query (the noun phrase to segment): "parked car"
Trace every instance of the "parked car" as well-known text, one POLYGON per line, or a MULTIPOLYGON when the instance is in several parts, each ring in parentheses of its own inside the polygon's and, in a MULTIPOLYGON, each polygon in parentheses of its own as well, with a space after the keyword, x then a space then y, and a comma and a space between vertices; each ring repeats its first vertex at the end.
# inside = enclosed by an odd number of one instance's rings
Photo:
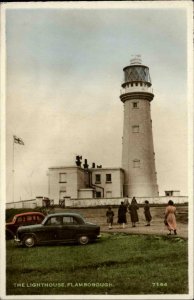
POLYGON ((21 226, 26 226, 30 225, 37 224, 41 223, 45 217, 45 215, 39 212, 25 212, 27 213, 16 214, 13 218, 11 222, 7 223, 6 224, 6 239, 14 239, 15 234, 16 236, 17 229, 21 226))
POLYGON ((88 242, 96 240, 100 235, 100 226, 87 222, 86 222, 82 216, 76 213, 56 213, 54 214, 47 215, 41 224, 28 226, 23 226, 18 228, 17 233, 15 239, 16 244, 25 246, 30 248, 38 244, 45 244, 52 243, 56 244, 63 243, 77 242, 83 245, 88 244, 88 242))

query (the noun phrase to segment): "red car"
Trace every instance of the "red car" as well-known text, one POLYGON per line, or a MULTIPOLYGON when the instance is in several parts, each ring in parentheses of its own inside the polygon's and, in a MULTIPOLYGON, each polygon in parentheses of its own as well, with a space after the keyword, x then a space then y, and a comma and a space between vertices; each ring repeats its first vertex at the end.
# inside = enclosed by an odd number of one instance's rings
POLYGON ((45 215, 39 212, 27 212, 25 213, 17 214, 14 216, 12 221, 8 223, 6 223, 6 239, 13 239, 16 234, 18 227, 22 226, 26 226, 35 224, 39 224, 42 223, 42 222, 45 217, 45 215))

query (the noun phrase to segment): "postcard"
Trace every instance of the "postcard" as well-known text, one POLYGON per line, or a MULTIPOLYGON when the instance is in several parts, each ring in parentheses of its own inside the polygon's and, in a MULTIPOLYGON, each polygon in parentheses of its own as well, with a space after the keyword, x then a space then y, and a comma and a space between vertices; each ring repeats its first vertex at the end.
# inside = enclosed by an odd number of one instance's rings
POLYGON ((193 96, 193 23, 193 7, 191 1, 80 1, 38 2, 5 2, 1 4, 1 208, 1 299, 193 299, 193 96))

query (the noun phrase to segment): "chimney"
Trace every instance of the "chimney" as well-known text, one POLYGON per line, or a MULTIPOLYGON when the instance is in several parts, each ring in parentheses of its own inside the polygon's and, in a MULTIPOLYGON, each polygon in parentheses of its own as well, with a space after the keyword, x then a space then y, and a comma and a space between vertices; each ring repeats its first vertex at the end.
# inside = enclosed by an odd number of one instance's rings
POLYGON ((84 166, 83 164, 84 168, 84 169, 88 169, 89 164, 88 166, 87 161, 87 159, 84 160, 84 166))
POLYGON ((82 157, 82 156, 77 155, 76 157, 76 161, 75 161, 77 166, 81 166, 82 161, 81 163, 82 157))

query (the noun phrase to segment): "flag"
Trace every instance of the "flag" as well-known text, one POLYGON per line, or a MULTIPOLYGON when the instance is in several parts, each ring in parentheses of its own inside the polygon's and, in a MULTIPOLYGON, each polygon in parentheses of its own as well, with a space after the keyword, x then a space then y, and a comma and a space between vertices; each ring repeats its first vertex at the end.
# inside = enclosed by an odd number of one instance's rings
POLYGON ((14 143, 17 143, 21 145, 24 145, 24 143, 22 139, 17 137, 17 136, 14 135, 13 137, 14 141, 14 143))

